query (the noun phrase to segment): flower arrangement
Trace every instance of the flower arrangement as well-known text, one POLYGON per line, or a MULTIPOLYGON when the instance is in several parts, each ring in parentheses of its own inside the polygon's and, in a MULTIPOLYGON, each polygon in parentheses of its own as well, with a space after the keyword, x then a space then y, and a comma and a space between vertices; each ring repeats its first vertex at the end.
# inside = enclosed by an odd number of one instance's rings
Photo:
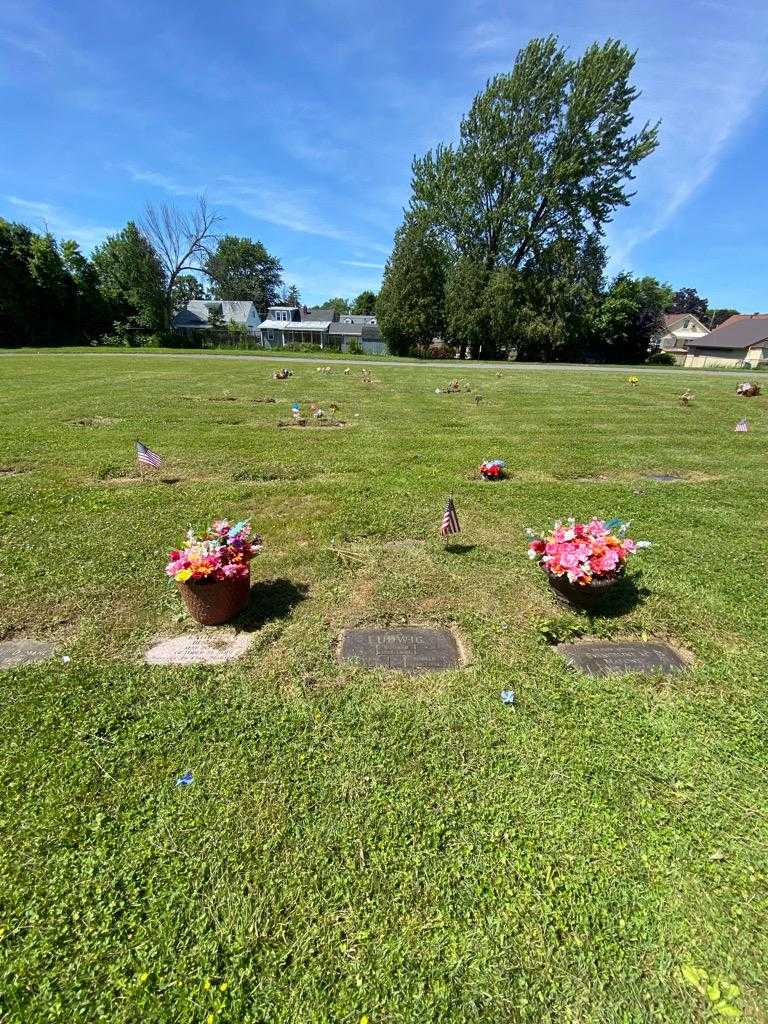
POLYGON ((630 386, 635 387, 639 386, 640 382, 638 376, 630 376, 626 379, 630 386))
POLYGON ((743 397, 754 397, 759 395, 761 391, 760 386, 751 382, 744 382, 737 387, 736 394, 743 397))
POLYGON ((484 460, 479 467, 480 474, 483 479, 489 481, 503 480, 506 476, 505 469, 505 462, 498 459, 492 460, 484 460))
POLYGON ((199 583, 225 580, 249 576, 249 562, 263 547, 261 536, 252 534, 249 521, 241 521, 233 526, 226 520, 217 520, 207 529, 202 537, 198 537, 192 529, 187 532, 185 548, 170 551, 168 564, 165 570, 167 575, 179 582, 191 582, 199 583))
POLYGON ((285 380, 291 377, 293 374, 291 370, 287 368, 281 368, 273 373, 273 379, 278 380, 285 380))
POLYGON ((623 570, 628 556, 634 553, 639 546, 646 546, 643 541, 638 543, 625 536, 629 524, 617 519, 606 521, 595 518, 587 524, 579 523, 571 517, 565 525, 559 520, 548 533, 539 536, 532 530, 526 531, 529 538, 528 549, 529 558, 539 562, 546 573, 559 578, 566 577, 570 583, 587 587, 595 581, 616 578, 623 570))

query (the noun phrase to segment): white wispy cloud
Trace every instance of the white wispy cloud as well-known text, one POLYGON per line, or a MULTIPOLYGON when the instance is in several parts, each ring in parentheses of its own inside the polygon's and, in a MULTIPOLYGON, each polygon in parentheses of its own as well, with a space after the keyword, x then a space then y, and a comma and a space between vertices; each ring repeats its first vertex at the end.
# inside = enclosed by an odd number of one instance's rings
POLYGON ((44 201, 30 200, 13 195, 4 195, 2 199, 16 211, 12 216, 18 216, 34 230, 47 230, 60 239, 74 239, 87 251, 104 240, 107 235, 115 233, 116 228, 81 222, 56 206, 44 201))
POLYGON ((384 270, 384 264, 367 262, 356 260, 340 260, 339 262, 343 265, 362 268, 380 270, 384 270))
POLYGON ((375 243, 369 243, 357 233, 324 218, 318 211, 322 198, 318 191, 310 188, 289 187, 262 177, 241 178, 227 175, 220 176, 210 182, 202 183, 196 180, 175 178, 160 172, 129 167, 127 171, 134 181, 155 187, 175 196, 188 197, 205 194, 213 204, 232 207, 248 217, 288 229, 299 234, 308 234, 348 243, 379 251, 382 247, 375 243))

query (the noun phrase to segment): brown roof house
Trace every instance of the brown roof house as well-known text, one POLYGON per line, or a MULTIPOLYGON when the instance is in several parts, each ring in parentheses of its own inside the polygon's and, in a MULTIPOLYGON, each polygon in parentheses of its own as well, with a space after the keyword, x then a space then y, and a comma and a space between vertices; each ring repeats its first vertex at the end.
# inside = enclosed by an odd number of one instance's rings
POLYGON ((708 329, 694 314, 686 313, 664 314, 663 321, 663 327, 651 338, 651 346, 654 351, 661 351, 671 353, 679 365, 683 365, 688 351, 689 344, 694 343, 709 333, 708 329))
POLYGON ((768 361, 768 314, 755 313, 750 315, 742 314, 732 316, 716 329, 698 340, 689 342, 684 364, 687 367, 755 367, 768 361))

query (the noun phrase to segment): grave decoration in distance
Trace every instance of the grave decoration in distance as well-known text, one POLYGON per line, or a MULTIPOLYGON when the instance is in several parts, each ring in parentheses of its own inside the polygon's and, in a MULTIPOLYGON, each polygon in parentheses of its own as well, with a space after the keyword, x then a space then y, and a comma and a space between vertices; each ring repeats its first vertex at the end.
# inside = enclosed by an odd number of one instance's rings
POLYGON ((755 397, 761 394, 761 390, 760 386, 752 382, 744 382, 737 387, 736 392, 737 395, 743 397, 755 397))
POLYGON ((448 631, 430 628, 409 627, 390 629, 366 628, 349 629, 343 634, 338 657, 342 661, 356 661, 364 668, 387 668, 414 674, 431 671, 455 668, 461 665, 460 651, 455 637, 448 631))
POLYGON ((638 376, 629 376, 627 379, 627 383, 632 387, 638 387, 640 382, 638 376))
POLYGON ((743 418, 736 424, 735 428, 735 432, 748 432, 749 428, 749 424, 747 419, 743 418))
POLYGON ((499 481, 507 478, 506 465, 503 460, 495 459, 491 460, 484 460, 479 467, 479 472, 482 479, 486 481, 499 481))
POLYGON ((562 602, 588 610, 597 607, 606 594, 624 575, 627 558, 640 547, 647 547, 649 542, 636 542, 625 536, 629 525, 618 519, 604 521, 596 518, 584 525, 571 518, 564 524, 559 520, 548 533, 539 534, 527 529, 529 558, 539 563, 556 597, 562 602))
POLYGON ((233 526, 226 520, 217 520, 207 529, 201 538, 191 529, 187 532, 185 547, 170 552, 166 574, 175 580, 191 616, 203 625, 218 625, 233 619, 246 606, 250 592, 250 561, 263 549, 261 536, 253 535, 249 521, 241 521, 233 526))
POLYGON ((679 396, 682 407, 687 407, 694 399, 694 394, 687 389, 679 396))
POLYGON ((287 368, 281 368, 274 372, 273 377, 274 380, 286 380, 293 375, 291 370, 287 368))
POLYGON ((565 660, 568 665, 592 676, 602 676, 618 674, 660 672, 668 674, 682 670, 687 666, 686 661, 678 651, 666 644, 655 642, 634 642, 620 643, 598 642, 584 642, 572 644, 566 643, 558 645, 557 651, 565 660))

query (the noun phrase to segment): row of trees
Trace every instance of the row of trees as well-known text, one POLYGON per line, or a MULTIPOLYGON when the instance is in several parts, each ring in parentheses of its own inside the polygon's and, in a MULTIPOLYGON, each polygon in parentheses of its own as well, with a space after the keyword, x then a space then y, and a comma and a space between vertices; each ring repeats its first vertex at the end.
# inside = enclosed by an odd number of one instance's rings
POLYGON ((37 234, 24 225, 0 219, 0 344, 68 344, 103 338, 120 340, 168 333, 174 314, 191 299, 252 299, 262 316, 274 302, 301 303, 297 288, 284 286, 281 264, 259 241, 216 233, 220 219, 202 197, 191 212, 182 212, 169 205, 148 206, 141 222, 129 222, 120 232, 105 239, 87 258, 73 240, 58 241, 48 232, 37 234))
POLYGON ((338 314, 375 315, 377 298, 376 293, 370 290, 365 290, 352 299, 346 299, 342 297, 332 297, 319 304, 318 308, 333 308, 338 314))
POLYGON ((424 351, 435 335, 476 358, 494 358, 514 350, 520 359, 598 359, 633 362, 645 359, 651 334, 659 327, 662 313, 690 299, 691 288, 678 293, 653 278, 621 274, 608 285, 605 280, 606 254, 602 233, 616 208, 629 204, 628 185, 638 164, 658 147, 658 125, 645 125, 634 131, 631 108, 639 92, 629 83, 636 56, 616 40, 591 45, 579 59, 570 59, 555 37, 532 40, 518 55, 512 72, 493 77, 461 122, 458 144, 438 147, 412 163, 411 198, 388 261, 377 303, 378 320, 393 352, 424 351))

